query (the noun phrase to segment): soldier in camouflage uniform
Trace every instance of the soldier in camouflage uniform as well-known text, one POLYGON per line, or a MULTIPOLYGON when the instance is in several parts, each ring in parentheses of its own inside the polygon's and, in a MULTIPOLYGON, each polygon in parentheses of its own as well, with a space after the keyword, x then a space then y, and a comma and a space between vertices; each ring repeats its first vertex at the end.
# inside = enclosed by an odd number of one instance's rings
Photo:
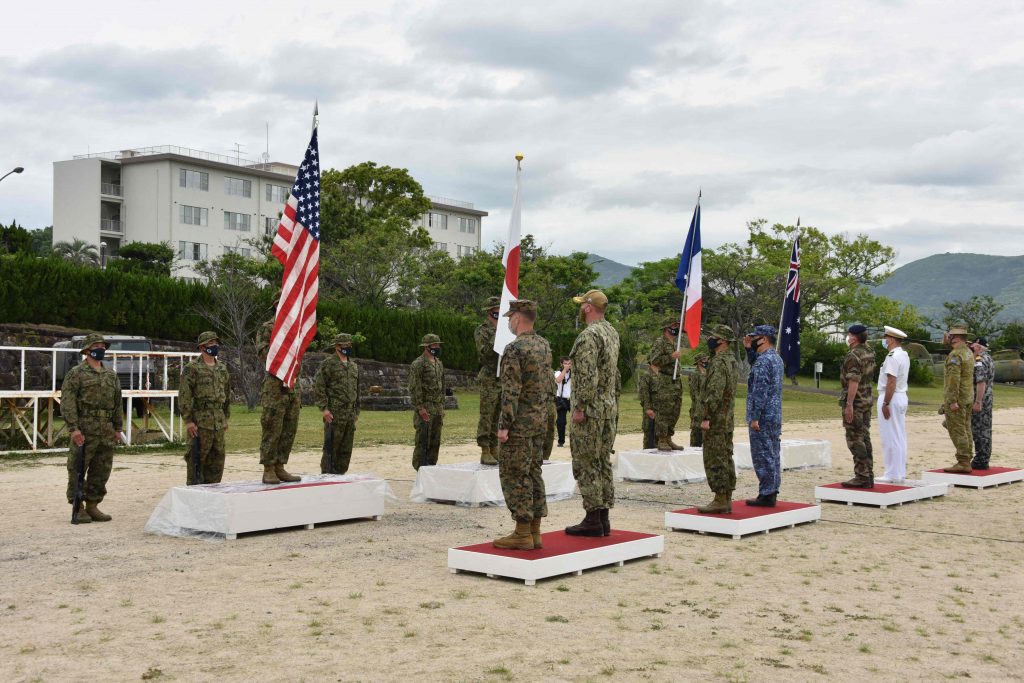
MULTIPOLYGON (((283 466, 288 462, 296 433, 301 406, 299 393, 292 387, 286 386, 283 381, 269 372, 265 372, 260 395, 261 423, 260 463, 264 466, 263 484, 276 484, 301 481, 301 477, 288 473, 283 466)), ((274 320, 266 322, 258 341, 259 355, 265 367, 274 320)))
POLYGON ((334 338, 334 353, 322 362, 315 375, 313 390, 315 403, 320 407, 326 430, 330 430, 330 450, 326 448, 321 460, 321 474, 345 474, 348 470, 351 458, 356 422, 359 415, 359 367, 351 357, 353 350, 353 338, 351 334, 341 333, 334 338))
POLYGON ((875 355, 867 345, 867 328, 859 323, 849 326, 847 340, 850 350, 844 359, 840 372, 841 392, 838 403, 842 410, 842 420, 845 431, 847 445, 853 457, 854 467, 854 477, 841 483, 846 488, 874 488, 873 451, 870 436, 870 422, 872 403, 872 379, 875 368, 875 355))
POLYGON ((490 465, 498 465, 497 455, 499 447, 496 435, 500 406, 501 388, 497 373, 500 358, 494 349, 495 338, 501 300, 496 296, 491 296, 483 310, 487 315, 486 321, 477 327, 473 334, 479 362, 478 380, 480 395, 479 418, 477 432, 477 443, 481 450, 481 464, 490 465))
POLYGON ((536 316, 536 303, 528 300, 513 300, 506 315, 509 319, 509 327, 517 339, 508 344, 503 355, 501 369, 501 410, 497 436, 502 445, 499 454, 499 477, 504 498, 516 524, 513 533, 493 542, 494 547, 525 550, 542 548, 540 525, 542 518, 547 516, 546 495, 542 472, 542 452, 550 425, 550 409, 554 402, 551 350, 547 341, 535 332, 533 327, 536 316))
POLYGON ((67 497, 69 503, 73 504, 77 479, 76 450, 84 444, 84 509, 79 508, 75 513, 77 523, 110 521, 112 517, 97 509, 107 492, 106 485, 112 470, 114 446, 119 439, 118 433, 123 428, 124 418, 120 384, 116 373, 101 364, 105 351, 109 346, 100 334, 89 334, 84 340, 79 352, 85 357, 81 363, 67 372, 61 388, 61 409, 71 441, 67 463, 68 476, 67 497))
POLYGON ((655 449, 657 441, 654 426, 654 382, 656 378, 655 368, 651 367, 650 371, 639 375, 637 381, 637 390, 642 412, 642 421, 643 449, 655 449))
POLYGON ((728 514, 732 512, 731 499, 737 483, 733 455, 734 407, 736 389, 736 362, 729 344, 736 340, 732 329, 726 325, 712 325, 706 330, 707 343, 711 356, 701 394, 701 427, 704 432, 703 443, 703 462, 709 486, 715 495, 713 501, 705 506, 698 507, 698 512, 713 514, 728 514))
POLYGON ((704 434, 701 428, 702 414, 701 406, 703 385, 705 381, 709 356, 700 353, 695 359, 695 367, 694 372, 688 376, 688 390, 691 403, 689 411, 690 423, 690 447, 702 447, 704 434))
POLYGON ((970 345, 975 357, 974 372, 974 402, 971 423, 975 453, 971 469, 988 470, 990 461, 992 444, 992 426, 994 367, 992 358, 988 352, 986 339, 983 336, 970 345))
POLYGON ((652 387, 653 409, 645 412, 655 423, 656 449, 666 451, 684 449, 672 441, 682 404, 682 382, 678 375, 674 378, 675 362, 681 355, 676 347, 680 329, 678 319, 671 317, 664 321, 661 337, 652 345, 648 360, 652 373, 652 387))
POLYGON ((437 465, 444 414, 444 367, 439 357, 442 343, 437 334, 427 334, 422 339, 423 353, 411 364, 409 372, 409 391, 411 403, 414 410, 413 420, 415 431, 415 442, 411 465, 417 470, 424 465, 437 465))
POLYGON ((782 388, 784 373, 784 363, 774 348, 777 332, 772 325, 759 325, 744 338, 744 345, 754 349, 756 354, 755 360, 748 375, 746 411, 746 419, 753 466, 759 481, 759 492, 757 498, 745 501, 748 506, 761 507, 775 507, 781 483, 781 452, 782 388))
POLYGON ((225 461, 225 434, 230 416, 231 384, 226 364, 218 361, 219 341, 216 332, 208 331, 200 334, 197 342, 201 357, 189 363, 184 369, 181 379, 179 394, 180 413, 191 441, 184 457, 187 463, 187 485, 219 483, 222 479, 225 461), (195 457, 191 442, 199 437, 199 464, 201 481, 197 481, 195 457))
POLYGON ((580 297, 574 297, 573 302, 580 305, 580 317, 587 325, 579 334, 570 353, 573 371, 572 406, 572 420, 570 443, 574 474, 583 500, 586 516, 580 524, 567 527, 565 531, 568 535, 591 536, 608 536, 611 532, 609 509, 614 506, 614 483, 610 457, 614 442, 618 409, 618 396, 621 388, 618 370, 619 342, 618 332, 603 318, 609 300, 601 291, 591 290, 580 297))
POLYGON ((953 325, 946 334, 946 341, 953 347, 945 362, 944 375, 944 403, 942 407, 945 415, 944 424, 955 447, 957 464, 944 468, 944 472, 969 474, 972 470, 971 464, 973 453, 971 426, 973 395, 974 357, 967 345, 968 330, 965 325, 953 325))

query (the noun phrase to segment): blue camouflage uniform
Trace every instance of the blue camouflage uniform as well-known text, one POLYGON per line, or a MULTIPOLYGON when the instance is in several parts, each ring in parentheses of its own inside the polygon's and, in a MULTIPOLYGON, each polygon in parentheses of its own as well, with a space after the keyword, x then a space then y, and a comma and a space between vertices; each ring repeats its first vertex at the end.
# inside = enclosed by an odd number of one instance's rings
POLYGON ((781 460, 782 388, 784 373, 784 363, 773 347, 757 355, 748 377, 748 389, 746 411, 752 461, 759 483, 759 496, 777 495, 781 484, 781 460), (759 424, 759 431, 755 431, 748 426, 756 419, 759 424))

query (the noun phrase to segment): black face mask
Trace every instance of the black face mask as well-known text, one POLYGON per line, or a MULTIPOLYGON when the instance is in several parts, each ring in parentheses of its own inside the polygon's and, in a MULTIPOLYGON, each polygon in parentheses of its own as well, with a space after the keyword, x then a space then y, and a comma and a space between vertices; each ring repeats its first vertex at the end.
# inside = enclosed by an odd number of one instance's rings
POLYGON ((748 363, 753 364, 758 354, 756 346, 752 341, 751 347, 746 350, 746 354, 748 363))
POLYGON ((680 331, 678 328, 669 328, 668 332, 669 331, 670 335, 674 337, 679 335, 680 331))
POLYGON ((490 312, 490 317, 495 320, 498 320, 500 316, 499 317, 499 312, 490 312))
POLYGON ((341 354, 347 357, 352 355, 353 349, 351 348, 342 348, 339 350, 341 354))
POLYGON ((219 352, 219 346, 215 345, 204 347, 204 352, 210 356, 216 358, 219 352))
POLYGON ((706 343, 709 350, 713 352, 718 347, 722 340, 715 338, 709 338, 706 343))
POLYGON ((102 348, 96 348, 88 350, 88 355, 95 360, 100 361, 104 360, 106 349, 102 348))
POLYGON ((435 357, 439 357, 441 354, 441 349, 439 348, 429 348, 428 350, 431 355, 435 357))

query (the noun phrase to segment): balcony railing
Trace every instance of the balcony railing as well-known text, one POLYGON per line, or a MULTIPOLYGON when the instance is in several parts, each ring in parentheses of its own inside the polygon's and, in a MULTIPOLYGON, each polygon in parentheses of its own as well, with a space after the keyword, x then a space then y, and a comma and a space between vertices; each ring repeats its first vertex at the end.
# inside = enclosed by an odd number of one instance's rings
POLYGON ((121 233, 123 232, 123 224, 120 220, 110 219, 101 219, 101 231, 121 233))
POLYGON ((123 189, 121 185, 109 183, 101 183, 101 193, 106 195, 117 196, 119 197, 123 196, 123 189))
POLYGON ((474 209, 474 203, 445 197, 432 195, 426 195, 433 203, 456 207, 459 207, 469 209, 474 209))

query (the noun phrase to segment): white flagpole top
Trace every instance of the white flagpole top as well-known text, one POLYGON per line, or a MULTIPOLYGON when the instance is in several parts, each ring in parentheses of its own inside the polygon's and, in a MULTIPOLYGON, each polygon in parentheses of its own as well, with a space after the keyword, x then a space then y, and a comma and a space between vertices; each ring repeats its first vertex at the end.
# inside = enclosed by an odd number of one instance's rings
POLYGON ((312 125, 311 134, 317 129, 318 125, 318 100, 316 98, 314 108, 312 125))

